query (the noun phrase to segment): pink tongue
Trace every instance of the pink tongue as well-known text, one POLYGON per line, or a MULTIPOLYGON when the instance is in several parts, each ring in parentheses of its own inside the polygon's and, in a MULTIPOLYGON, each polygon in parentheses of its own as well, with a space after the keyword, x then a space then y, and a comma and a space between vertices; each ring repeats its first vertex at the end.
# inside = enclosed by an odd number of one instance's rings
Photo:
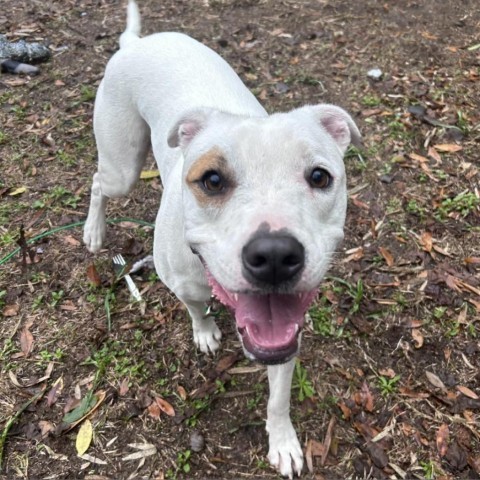
POLYGON ((270 349, 280 349, 290 344, 295 338, 297 330, 303 326, 305 309, 305 299, 300 298, 296 295, 283 295, 279 294, 261 295, 255 295, 239 294, 235 309, 235 315, 238 328, 246 328, 249 337, 258 347, 270 349))

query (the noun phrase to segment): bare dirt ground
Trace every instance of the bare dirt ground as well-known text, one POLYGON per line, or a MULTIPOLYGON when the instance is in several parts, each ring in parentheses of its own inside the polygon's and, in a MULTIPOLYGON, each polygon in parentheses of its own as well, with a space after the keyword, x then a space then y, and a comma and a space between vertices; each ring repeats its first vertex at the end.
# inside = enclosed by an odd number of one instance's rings
MULTIPOLYGON (((364 136, 364 147, 346 155, 350 192, 345 241, 310 313, 313 322, 306 330, 294 380, 292 414, 307 460, 303 478, 479 479, 480 475, 480 211, 478 150, 480 135, 480 11, 476 0, 375 1, 141 0, 145 33, 168 30, 184 31, 212 47, 228 60, 270 112, 318 102, 338 103, 353 114, 364 136), (371 68, 380 68, 384 75, 376 82, 366 75, 371 68)), ((11 39, 48 40, 54 56, 35 77, 0 76, 0 371, 0 448, 4 448, 1 479, 49 479, 278 478, 266 461, 267 439, 264 427, 267 390, 265 369, 244 360, 230 317, 222 313, 223 347, 216 359, 196 353, 186 312, 148 268, 133 276, 146 300, 141 306, 132 302, 124 281, 117 279, 110 258, 119 251, 131 262, 152 251, 152 227, 161 194, 158 178, 142 180, 132 196, 110 204, 108 218, 121 222, 109 225, 107 249, 93 257, 81 245, 81 222, 85 219, 95 158, 91 121, 95 90, 126 21, 123 2, 100 0, 27 1, 2 0, 0 31, 11 39), (84 443, 88 449, 79 457, 76 442, 84 443), (10 257, 20 240, 22 251, 10 257)))

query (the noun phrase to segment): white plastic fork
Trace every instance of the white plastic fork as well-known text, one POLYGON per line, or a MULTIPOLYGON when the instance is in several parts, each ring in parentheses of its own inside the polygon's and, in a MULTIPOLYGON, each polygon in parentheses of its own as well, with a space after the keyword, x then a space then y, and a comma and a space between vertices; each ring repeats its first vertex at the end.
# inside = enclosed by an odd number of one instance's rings
MULTIPOLYGON (((123 275, 128 286, 129 290, 136 301, 141 301, 142 299, 140 293, 131 276, 128 273, 123 275)), ((112 259, 114 264, 122 268, 123 270, 126 265, 126 262, 124 258, 121 254, 117 254, 112 259)))

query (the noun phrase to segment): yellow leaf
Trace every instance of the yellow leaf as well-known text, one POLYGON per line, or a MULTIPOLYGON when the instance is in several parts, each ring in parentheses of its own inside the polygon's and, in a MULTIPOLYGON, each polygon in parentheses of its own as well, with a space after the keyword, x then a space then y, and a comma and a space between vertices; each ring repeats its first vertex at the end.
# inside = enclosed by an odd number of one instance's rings
POLYGON ((25 187, 19 187, 12 191, 13 192, 8 193, 8 195, 13 196, 18 195, 23 193, 28 189, 25 187))
POLYGON ((88 449, 91 443, 92 438, 93 434, 93 428, 91 423, 89 419, 86 419, 81 426, 77 435, 76 442, 76 449, 79 456, 83 455, 88 449))
POLYGON ((149 179, 159 177, 160 174, 158 170, 145 170, 141 172, 140 177, 142 179, 149 179))

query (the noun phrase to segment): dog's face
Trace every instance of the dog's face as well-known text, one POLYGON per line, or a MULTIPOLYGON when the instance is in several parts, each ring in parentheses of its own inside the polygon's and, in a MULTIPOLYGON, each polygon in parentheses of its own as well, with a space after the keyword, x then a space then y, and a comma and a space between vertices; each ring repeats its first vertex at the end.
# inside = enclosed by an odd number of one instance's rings
POLYGON ((247 354, 264 363, 282 363, 296 353, 305 312, 313 300, 337 246, 342 239, 347 199, 343 154, 352 139, 358 140, 360 135, 349 115, 338 107, 325 105, 301 108, 285 114, 278 114, 263 118, 238 117, 213 110, 197 110, 186 114, 173 128, 169 136, 169 146, 181 146, 184 157, 183 213, 185 220, 185 237, 192 250, 201 256, 214 295, 235 313, 237 328, 247 354))

